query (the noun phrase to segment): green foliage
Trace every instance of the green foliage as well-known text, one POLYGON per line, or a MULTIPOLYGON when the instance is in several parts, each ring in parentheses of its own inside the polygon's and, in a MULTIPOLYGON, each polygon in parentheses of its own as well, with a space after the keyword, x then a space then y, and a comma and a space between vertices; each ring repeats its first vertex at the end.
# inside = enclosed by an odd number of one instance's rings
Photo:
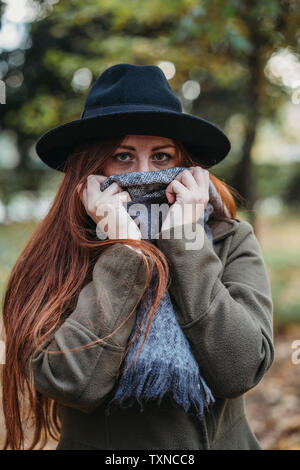
POLYGON ((254 177, 257 183, 257 198, 261 199, 273 196, 280 198, 289 203, 291 202, 288 198, 290 185, 296 174, 300 175, 299 167, 300 167, 298 162, 286 164, 258 164, 254 165, 254 177))
MULTIPOLYGON (((291 24, 289 7, 284 9, 278 0, 269 0, 265 2, 240 2, 231 0, 225 3, 218 0, 203 1, 189 0, 140 2, 140 0, 87 0, 83 3, 78 0, 56 3, 49 14, 42 20, 33 22, 30 28, 32 46, 26 53, 26 60, 21 68, 25 79, 21 89, 13 91, 8 105, 0 110, 6 125, 33 137, 38 137, 40 132, 69 119, 69 115, 65 115, 65 102, 75 101, 76 105, 71 107, 73 111, 72 120, 78 117, 78 99, 82 102, 86 92, 74 91, 70 86, 73 74, 79 67, 87 67, 92 71, 94 80, 108 66, 118 62, 141 63, 155 63, 159 60, 172 60, 175 64, 177 71, 171 85, 177 90, 198 65, 206 71, 206 79, 202 80, 202 94, 209 92, 213 82, 215 92, 226 94, 226 89, 239 89, 242 96, 251 73, 250 67, 252 54, 259 55, 265 60, 273 51, 273 35, 280 25, 282 46, 285 44, 284 28, 291 24), (38 127, 24 121, 38 121, 38 127)), ((261 115, 264 115, 264 102, 269 99, 265 91, 266 81, 263 76, 257 76, 261 115)), ((228 114, 239 109, 242 102, 232 95, 231 107, 228 107, 228 114)), ((220 93, 208 95, 217 114, 220 93)), ((3 52, 2 59, 9 60, 9 54, 3 52)), ((197 114, 197 102, 194 110, 197 114)))
MULTIPOLYGON (((20 191, 28 185, 32 166, 28 147, 43 133, 59 124, 79 118, 88 89, 73 89, 71 84, 74 73, 84 66, 92 72, 92 82, 108 67, 116 63, 157 64, 161 59, 173 62, 176 68, 176 75, 170 80, 170 84, 182 101, 181 86, 187 79, 200 80, 201 92, 190 111, 214 122, 223 129, 233 114, 242 114, 247 121, 265 119, 276 120, 279 107, 286 98, 287 88, 269 82, 264 71, 266 60, 280 47, 296 48, 300 13, 292 1, 267 0, 267 2, 230 0, 226 2, 219 0, 174 0, 143 2, 136 0, 70 0, 57 2, 42 18, 27 25, 32 45, 19 51, 25 54, 24 65, 13 65, 12 56, 16 51, 1 51, 0 60, 9 63, 8 76, 21 71, 25 79, 19 88, 7 87, 7 104, 0 107, 1 126, 16 131, 21 159, 20 167, 13 171, 5 184, 5 193, 13 191, 8 188, 8 182, 18 181, 20 191), (20 169, 23 175, 23 180, 16 175, 20 169), (24 174, 28 168, 29 175, 24 174)), ((257 183, 257 198, 265 197, 278 191, 280 195, 288 197, 287 187, 292 176, 291 168, 255 166, 255 179, 257 183)), ((222 164, 216 171, 230 183, 237 165, 242 165, 243 149, 241 145, 236 156, 232 151, 230 162, 222 164)), ((33 4, 46 4, 33 0, 33 4)), ((16 182, 10 187, 15 190, 16 182)))
POLYGON ((37 132, 43 132, 49 128, 55 126, 59 118, 59 112, 60 102, 58 97, 53 96, 53 97, 43 93, 37 95, 29 102, 25 102, 20 108, 18 113, 11 111, 5 115, 5 123, 10 127, 18 127, 21 132, 25 134, 31 135, 37 132), (25 115, 27 119, 24 119, 25 115))

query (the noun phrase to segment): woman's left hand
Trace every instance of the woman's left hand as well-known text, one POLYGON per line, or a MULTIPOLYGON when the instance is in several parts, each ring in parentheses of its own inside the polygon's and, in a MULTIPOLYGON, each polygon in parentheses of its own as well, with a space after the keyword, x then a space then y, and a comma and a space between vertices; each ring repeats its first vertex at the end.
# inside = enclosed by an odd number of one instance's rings
POLYGON ((209 172, 199 166, 195 166, 180 172, 172 182, 166 187, 166 196, 170 204, 172 204, 162 225, 161 231, 170 229, 173 225, 182 225, 197 222, 199 218, 204 211, 209 199, 209 172))

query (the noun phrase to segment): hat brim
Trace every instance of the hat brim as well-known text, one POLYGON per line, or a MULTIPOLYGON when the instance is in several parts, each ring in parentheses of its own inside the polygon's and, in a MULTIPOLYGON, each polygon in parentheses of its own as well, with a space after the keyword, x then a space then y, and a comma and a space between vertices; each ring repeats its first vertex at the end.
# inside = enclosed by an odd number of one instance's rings
POLYGON ((173 112, 144 111, 128 111, 83 118, 66 123, 51 129, 42 135, 36 143, 36 151, 40 159, 48 166, 59 171, 63 171, 64 163, 76 144, 91 139, 111 138, 121 135, 147 135, 160 136, 179 140, 191 154, 192 158, 208 168, 218 163, 224 159, 230 150, 231 146, 229 139, 218 127, 206 120, 189 114, 173 112))

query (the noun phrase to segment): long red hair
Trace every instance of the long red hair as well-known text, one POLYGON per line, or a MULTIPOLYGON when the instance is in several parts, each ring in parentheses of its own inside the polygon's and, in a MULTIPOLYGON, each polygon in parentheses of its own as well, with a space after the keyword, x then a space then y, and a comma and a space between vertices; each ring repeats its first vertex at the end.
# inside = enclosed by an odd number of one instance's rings
MULTIPOLYGON (((89 141, 78 145, 65 162, 64 175, 48 214, 38 225, 16 262, 8 279, 2 305, 4 326, 6 337, 6 362, 2 367, 2 398, 6 429, 6 439, 3 449, 24 449, 26 438, 24 429, 27 422, 33 431, 32 441, 27 448, 34 449, 40 442, 40 449, 44 447, 49 436, 58 441, 61 427, 57 403, 36 390, 32 376, 29 378, 25 371, 33 350, 52 335, 74 308, 80 291, 91 279, 93 266, 104 248, 117 242, 129 244, 141 248, 143 255, 143 260, 147 268, 148 278, 145 287, 146 293, 153 272, 148 261, 150 256, 158 274, 155 292, 148 312, 152 310, 145 332, 144 341, 148 332, 157 307, 169 282, 169 273, 167 260, 161 251, 154 245, 144 240, 100 240, 96 235, 95 224, 87 214, 76 188, 78 184, 85 183, 88 174, 101 174, 102 165, 116 150, 125 137, 124 136, 100 141, 89 141)), ((238 192, 210 173, 210 177, 228 210, 231 218, 236 217, 236 204, 233 196, 240 198, 238 192)), ((191 166, 198 165, 180 142, 174 140, 180 160, 180 166, 191 166)), ((122 360, 135 338, 134 336, 123 355, 122 360)), ((225 213, 214 214, 214 216, 226 217, 225 213)), ((94 342, 83 347, 91 346, 94 342)))

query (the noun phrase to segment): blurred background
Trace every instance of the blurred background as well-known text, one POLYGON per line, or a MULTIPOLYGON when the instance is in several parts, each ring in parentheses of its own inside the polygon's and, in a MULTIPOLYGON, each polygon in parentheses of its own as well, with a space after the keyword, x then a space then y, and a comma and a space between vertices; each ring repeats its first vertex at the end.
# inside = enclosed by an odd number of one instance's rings
MULTIPOLYGON (((26 242, 38 223, 46 214, 62 177, 60 173, 47 167, 37 157, 34 146, 38 137, 52 127, 79 118, 90 86, 106 68, 117 63, 130 63, 140 65, 154 64, 162 69, 181 102, 184 112, 195 114, 213 122, 227 134, 233 145, 229 157, 210 171, 238 190, 247 202, 238 209, 238 217, 251 222, 261 246, 271 282, 274 304, 274 320, 275 362, 258 386, 245 395, 247 413, 251 426, 264 449, 300 449, 300 358, 295 345, 300 349, 300 70, 300 3, 296 0, 226 0, 175 0, 125 0, 44 0, 0 0, 1 27, 0 36, 0 300, 9 274, 26 242)), ((2 445, 4 425, 0 414, 0 440, 2 445)), ((56 446, 49 442, 49 449, 56 446)))

